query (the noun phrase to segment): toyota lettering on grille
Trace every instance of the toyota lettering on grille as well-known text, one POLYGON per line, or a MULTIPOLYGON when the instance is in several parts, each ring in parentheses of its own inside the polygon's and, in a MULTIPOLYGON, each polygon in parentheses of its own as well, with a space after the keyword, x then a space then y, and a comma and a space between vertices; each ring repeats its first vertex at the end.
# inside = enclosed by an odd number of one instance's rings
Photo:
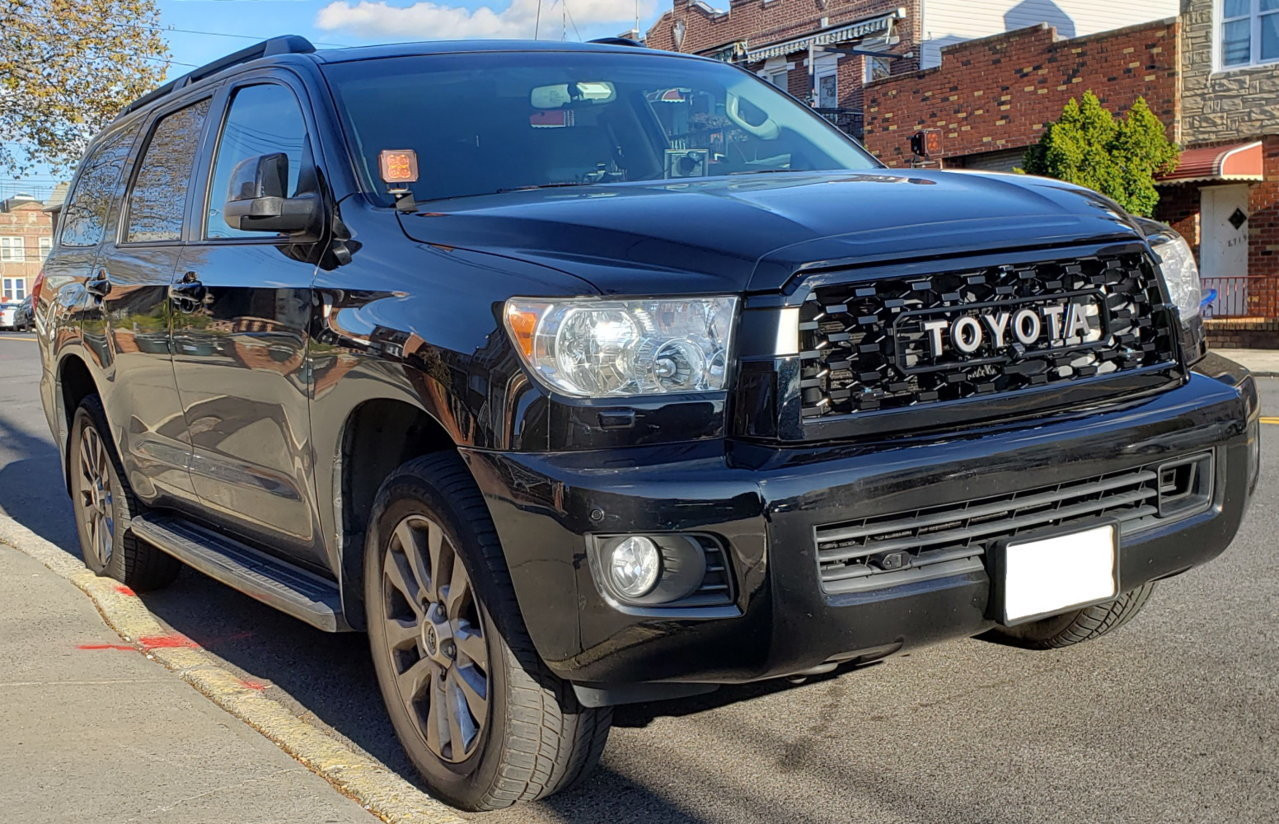
POLYGON ((903 314, 894 327, 900 367, 908 371, 941 368, 959 363, 1010 362, 1026 354, 1087 347, 1103 340, 1106 325, 1100 296, 1095 293, 1078 293, 967 306, 963 305, 903 314))

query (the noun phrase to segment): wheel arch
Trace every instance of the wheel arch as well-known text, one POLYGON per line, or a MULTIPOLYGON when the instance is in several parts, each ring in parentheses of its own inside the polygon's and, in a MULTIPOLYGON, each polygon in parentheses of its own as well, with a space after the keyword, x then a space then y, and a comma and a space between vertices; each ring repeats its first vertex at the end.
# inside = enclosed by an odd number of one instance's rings
POLYGON ((58 436, 62 465, 64 484, 70 495, 69 460, 70 451, 68 440, 70 436, 72 418, 81 402, 90 395, 101 395, 100 390, 86 361, 77 354, 71 353, 63 356, 58 362, 55 387, 55 400, 58 405, 58 413, 57 418, 60 425, 58 436))
POLYGON ((362 401, 348 413, 342 427, 334 462, 333 488, 336 531, 340 547, 340 577, 344 615, 354 629, 365 629, 362 584, 365 543, 374 498, 383 481, 399 466, 410 459, 431 453, 456 450, 458 444, 442 423, 422 407, 399 398, 380 397, 362 401))

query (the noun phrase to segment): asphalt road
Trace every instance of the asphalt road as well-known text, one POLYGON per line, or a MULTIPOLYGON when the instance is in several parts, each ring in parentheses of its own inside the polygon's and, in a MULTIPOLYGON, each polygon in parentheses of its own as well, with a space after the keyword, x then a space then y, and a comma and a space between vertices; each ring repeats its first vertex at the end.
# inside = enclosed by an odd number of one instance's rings
MULTIPOLYGON (((932 647, 878 665, 797 686, 770 684, 722 691, 714 696, 621 709, 600 772, 583 788, 542 802, 476 818, 495 824, 546 822, 761 822, 992 822, 1233 822, 1279 822, 1279 445, 1279 426, 1266 427, 1260 492, 1236 545, 1212 564, 1161 584, 1142 616, 1111 636, 1068 650, 1036 654, 968 639, 932 647)), ((143 598, 152 611, 248 677, 270 685, 270 695, 412 779, 382 711, 362 635, 324 635, 188 570, 172 588, 143 598)), ((0 508, 38 533, 76 553, 68 504, 38 398, 36 344, 0 336, 0 508)), ((1279 416, 1279 380, 1264 379, 1263 413, 1279 416)))

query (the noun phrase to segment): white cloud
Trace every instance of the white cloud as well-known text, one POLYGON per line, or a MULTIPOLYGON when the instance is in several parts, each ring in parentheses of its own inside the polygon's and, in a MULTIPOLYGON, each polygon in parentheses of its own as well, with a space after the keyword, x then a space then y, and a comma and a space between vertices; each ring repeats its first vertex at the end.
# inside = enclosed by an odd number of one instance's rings
MULTIPOLYGON (((471 8, 427 2, 419 2, 403 7, 365 0, 355 3, 339 0, 324 7, 318 12, 315 24, 319 29, 344 32, 372 39, 392 39, 533 38, 540 0, 512 0, 508 7, 496 11, 487 5, 471 8)), ((579 29, 602 24, 616 24, 623 28, 631 28, 636 12, 635 0, 567 0, 568 14, 579 29)), ((561 28, 560 0, 542 0, 540 33, 542 37, 559 37, 561 28)), ((654 0, 639 0, 640 19, 647 19, 652 11, 654 0)))

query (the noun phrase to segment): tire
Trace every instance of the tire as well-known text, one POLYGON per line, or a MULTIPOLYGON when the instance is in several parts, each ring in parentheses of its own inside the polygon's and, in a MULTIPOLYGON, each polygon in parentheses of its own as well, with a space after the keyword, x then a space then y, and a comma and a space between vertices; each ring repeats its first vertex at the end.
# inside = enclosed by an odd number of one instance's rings
POLYGON ((1045 650, 1062 648, 1094 639, 1118 629, 1139 613, 1151 596, 1155 585, 1151 582, 1125 593, 1112 601, 1012 627, 998 627, 981 636, 983 639, 1029 649, 1045 650))
POLYGON ((181 562, 136 538, 130 531, 131 518, 142 510, 126 479, 113 442, 100 399, 96 395, 85 398, 78 407, 73 418, 69 448, 69 482, 82 555, 87 567, 98 575, 111 577, 138 592, 157 589, 170 584, 181 570, 181 562))
POLYGON ((554 676, 536 653, 519 610, 503 554, 486 505, 460 457, 450 451, 413 459, 400 466, 383 484, 375 498, 364 560, 364 591, 371 652, 384 702, 401 744, 434 795, 465 811, 485 811, 543 797, 581 781, 597 763, 611 725, 611 710, 581 707, 570 685, 554 676))

